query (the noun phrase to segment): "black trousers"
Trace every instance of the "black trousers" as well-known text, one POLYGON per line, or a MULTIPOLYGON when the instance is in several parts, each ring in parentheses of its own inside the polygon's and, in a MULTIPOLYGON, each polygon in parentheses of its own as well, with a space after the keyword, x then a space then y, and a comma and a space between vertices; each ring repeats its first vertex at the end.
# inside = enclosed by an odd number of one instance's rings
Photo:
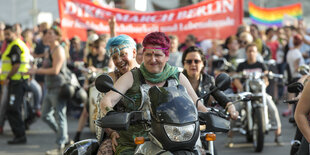
POLYGON ((24 100, 23 102, 24 97, 26 81, 22 80, 14 81, 16 80, 12 80, 9 82, 8 91, 8 96, 6 114, 13 133, 15 137, 20 137, 25 136, 25 127, 23 119, 22 121, 22 116, 21 111, 24 100))

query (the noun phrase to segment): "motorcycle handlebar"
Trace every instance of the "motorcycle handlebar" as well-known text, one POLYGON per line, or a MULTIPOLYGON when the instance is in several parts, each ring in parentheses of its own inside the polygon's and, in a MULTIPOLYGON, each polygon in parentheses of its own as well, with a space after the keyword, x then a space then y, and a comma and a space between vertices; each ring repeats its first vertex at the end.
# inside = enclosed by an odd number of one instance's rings
POLYGON ((283 103, 293 104, 297 104, 299 100, 300 99, 296 99, 294 100, 284 100, 283 103))

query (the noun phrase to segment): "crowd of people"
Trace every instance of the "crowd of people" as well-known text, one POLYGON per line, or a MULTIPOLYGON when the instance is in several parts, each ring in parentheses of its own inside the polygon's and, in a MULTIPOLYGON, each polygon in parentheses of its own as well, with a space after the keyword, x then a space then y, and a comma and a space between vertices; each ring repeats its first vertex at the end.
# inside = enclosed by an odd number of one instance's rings
MULTIPOLYGON (((1 88, 0 133, 3 133, 5 118, 9 121, 14 137, 8 144, 25 144, 27 140, 25 131, 26 127, 21 115, 21 109, 25 93, 30 90, 34 94, 35 102, 33 108, 37 117, 41 117, 56 134, 57 150, 52 150, 59 153, 64 151, 65 146, 71 142, 68 133, 67 118, 67 99, 59 97, 62 86, 66 81, 64 74, 68 68, 79 77, 83 76, 83 72, 77 68, 75 64, 81 64, 92 72, 109 73, 115 83, 115 88, 121 92, 134 99, 137 105, 131 104, 116 104, 127 102, 119 94, 111 92, 104 95, 100 103, 101 110, 105 114, 112 110, 131 111, 136 110, 142 100, 141 96, 152 86, 166 87, 173 83, 184 85, 193 101, 207 93, 214 84, 214 77, 221 72, 232 74, 246 70, 253 70, 263 72, 271 71, 282 74, 287 73, 287 83, 293 83, 302 77, 298 71, 299 66, 310 63, 310 28, 305 28, 303 21, 294 26, 272 27, 260 30, 256 24, 246 25, 241 25, 238 29, 236 34, 228 37, 224 40, 209 39, 198 41, 194 35, 189 34, 182 44, 176 35, 153 32, 145 36, 142 43, 136 42, 133 37, 122 34, 116 35, 115 29, 116 23, 113 17, 110 21, 110 34, 99 34, 92 30, 87 30, 87 41, 84 42, 77 36, 63 41, 59 22, 55 22, 50 26, 45 22, 32 29, 23 29, 21 24, 7 25, 0 23, 1 73, 1 88), (223 69, 218 60, 223 58, 232 65, 230 69, 223 69), (273 59, 275 63, 273 68, 267 68, 265 63, 273 59), (141 93, 139 87, 144 85, 145 91, 141 93)), ((134 152, 134 145, 130 135, 141 136, 146 135, 141 125, 131 126, 128 131, 117 131, 110 129, 104 129, 110 138, 104 141, 99 152, 120 154, 134 152)), ((270 116, 277 128, 275 135, 275 142, 281 144, 281 123, 277 106, 283 98, 294 99, 294 94, 285 95, 285 86, 281 85, 274 81, 266 79, 268 108, 271 109, 270 116)), ((303 114, 295 114, 297 125, 307 124, 306 116, 309 112, 306 95, 302 95, 297 111, 303 114)), ((231 101, 223 96, 216 97, 222 107, 227 109, 233 119, 239 115, 231 101)), ((80 117, 79 125, 74 140, 78 141, 88 114, 85 105, 80 117)), ((234 80, 231 89, 234 93, 243 92, 242 80, 234 80)), ((205 105, 209 105, 211 97, 198 104, 198 110, 206 111, 205 105)), ((302 126, 300 131, 305 135, 305 139, 309 141, 309 126, 302 126)), ((287 110, 283 111, 281 115, 289 117, 294 112, 294 108, 288 106, 287 110)), ((89 84, 87 80, 78 82, 85 90, 89 90, 89 84)), ((309 83, 305 89, 305 93, 309 91, 309 83)), ((51 150, 46 153, 51 155, 51 150)))

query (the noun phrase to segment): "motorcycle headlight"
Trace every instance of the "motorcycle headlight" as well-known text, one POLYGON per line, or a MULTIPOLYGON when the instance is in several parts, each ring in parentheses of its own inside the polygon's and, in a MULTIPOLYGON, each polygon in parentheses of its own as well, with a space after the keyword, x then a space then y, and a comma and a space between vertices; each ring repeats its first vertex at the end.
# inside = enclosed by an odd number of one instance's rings
POLYGON ((182 126, 178 126, 164 125, 164 128, 166 133, 171 141, 178 142, 189 141, 193 136, 195 129, 195 124, 189 124, 191 125, 182 126))
POLYGON ((251 89, 253 92, 257 92, 261 91, 262 88, 261 87, 260 83, 257 81, 251 81, 249 84, 251 89))

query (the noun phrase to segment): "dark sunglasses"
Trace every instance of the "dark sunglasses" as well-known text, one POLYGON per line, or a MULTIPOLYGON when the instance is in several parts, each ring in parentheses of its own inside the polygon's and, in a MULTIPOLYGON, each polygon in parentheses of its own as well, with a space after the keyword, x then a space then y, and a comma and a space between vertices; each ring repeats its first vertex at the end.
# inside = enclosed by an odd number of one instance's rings
POLYGON ((194 61, 195 64, 197 64, 201 62, 201 60, 188 60, 183 61, 188 64, 192 64, 193 61, 194 61))
POLYGON ((239 41, 240 44, 248 44, 248 42, 246 41, 239 41))

